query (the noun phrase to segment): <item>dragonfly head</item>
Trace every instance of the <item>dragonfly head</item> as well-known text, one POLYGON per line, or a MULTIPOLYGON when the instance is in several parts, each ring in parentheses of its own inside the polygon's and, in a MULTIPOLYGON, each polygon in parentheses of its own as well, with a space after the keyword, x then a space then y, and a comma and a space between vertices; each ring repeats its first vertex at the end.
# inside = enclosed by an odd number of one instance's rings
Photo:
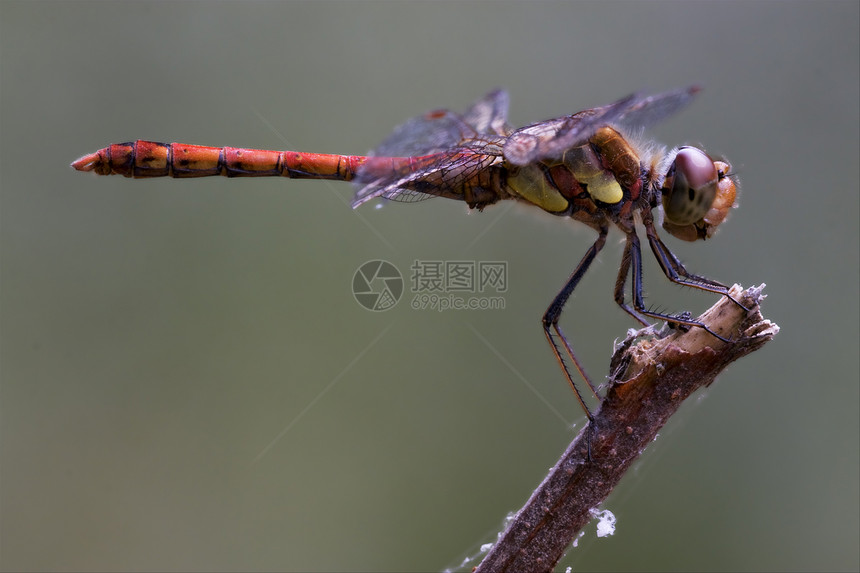
POLYGON ((731 167, 727 162, 713 160, 700 149, 693 147, 681 147, 677 152, 666 174, 661 190, 664 215, 663 228, 672 235, 683 240, 692 241, 711 237, 720 223, 726 218, 730 209, 734 207, 736 195, 736 185, 730 174, 731 167))

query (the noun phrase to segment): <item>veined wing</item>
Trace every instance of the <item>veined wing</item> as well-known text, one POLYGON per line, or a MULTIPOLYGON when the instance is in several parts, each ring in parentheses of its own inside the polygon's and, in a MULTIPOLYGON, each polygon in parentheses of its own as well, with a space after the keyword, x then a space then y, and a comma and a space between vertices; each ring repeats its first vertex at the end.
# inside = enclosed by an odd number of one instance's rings
POLYGON ((462 115, 446 110, 436 110, 413 118, 400 125, 372 152, 372 156, 387 157, 416 157, 444 152, 461 146, 465 142, 483 135, 507 135, 511 129, 506 125, 508 109, 509 95, 503 90, 494 90, 472 104, 462 115))
POLYGON ((482 173, 491 166, 503 161, 501 144, 503 140, 499 137, 497 142, 474 140, 468 145, 435 154, 418 157, 398 158, 394 169, 390 158, 372 157, 361 167, 355 180, 357 190, 352 204, 354 208, 369 200, 379 197, 404 202, 414 202, 437 196, 460 200, 464 200, 467 189, 480 185, 482 173))
POLYGON ((650 96, 634 94, 606 106, 591 109, 557 119, 536 123, 516 130, 507 140, 504 147, 504 157, 512 164, 521 166, 544 159, 561 157, 565 150, 569 149, 588 139, 599 128, 606 125, 615 125, 645 127, 653 124, 673 114, 688 105, 700 88, 694 86, 650 96))
POLYGON ((482 172, 493 165, 503 161, 500 145, 489 144, 483 149, 464 147, 428 156, 405 158, 392 170, 389 158, 368 158, 368 162, 361 167, 355 181, 358 188, 352 203, 354 208, 369 200, 379 197, 402 202, 414 202, 437 196, 460 200, 464 199, 467 188, 476 184, 482 172), (384 160, 382 164, 377 164, 374 159, 384 160))
POLYGON ((369 200, 379 197, 402 202, 414 202, 437 196, 459 199, 464 197, 464 190, 481 171, 502 160, 503 137, 512 131, 507 122, 509 96, 505 90, 494 90, 472 104, 462 115, 446 110, 438 110, 413 118, 402 124, 373 152, 372 157, 360 169, 354 181, 357 190, 352 205, 356 207, 369 200), (402 158, 394 161, 384 159, 393 157, 402 158))
POLYGON ((509 106, 509 95, 505 90, 497 89, 490 92, 472 104, 463 114, 463 120, 479 134, 488 134, 506 136, 510 134, 512 129, 507 123, 507 118, 509 106))

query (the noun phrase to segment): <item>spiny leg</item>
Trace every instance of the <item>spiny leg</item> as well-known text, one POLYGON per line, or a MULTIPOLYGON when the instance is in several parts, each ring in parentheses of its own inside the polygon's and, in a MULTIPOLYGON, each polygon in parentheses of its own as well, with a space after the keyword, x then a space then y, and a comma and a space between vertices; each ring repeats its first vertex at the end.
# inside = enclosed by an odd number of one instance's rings
MULTIPOLYGON (((691 319, 687 313, 676 315, 649 310, 645 307, 642 291, 642 267, 640 241, 632 228, 627 233, 627 244, 625 248, 625 254, 630 250, 630 260, 632 264, 632 285, 633 307, 639 313, 645 316, 675 324, 699 327, 725 343, 730 341, 712 330, 702 322, 691 319)), ((652 247, 665 274, 672 282, 722 294, 728 296, 728 289, 719 283, 704 278, 705 283, 699 283, 684 279, 680 279, 674 269, 667 260, 663 260, 652 242, 652 247)), ((671 256, 671 261, 680 265, 677 259, 665 246, 660 243, 663 250, 671 256)), ((623 304, 623 291, 621 297, 621 307, 627 310, 626 304, 623 304)), ((623 290, 623 282, 619 274, 619 279, 622 283, 623 290)), ((649 242, 652 237, 649 233, 649 242)), ((658 242, 659 238, 654 235, 658 242)))
POLYGON ((711 279, 690 273, 686 269, 680 261, 661 240, 657 234, 652 222, 645 222, 647 237, 652 250, 661 268, 668 279, 677 284, 719 294, 727 297, 745 311, 750 312, 747 308, 729 294, 729 288, 721 283, 711 279))
POLYGON ((569 343, 558 325, 559 318, 566 303, 578 283, 586 272, 598 253, 604 246, 608 232, 608 227, 602 227, 599 231, 599 235, 594 244, 590 247, 565 284, 550 304, 542 318, 544 333, 565 376, 587 416, 590 422, 593 422, 593 417, 571 375, 553 331, 563 343, 565 352, 570 358, 580 375, 586 382, 593 393, 597 396, 597 390, 575 355, 569 343))
MULTIPOLYGON (((633 238, 638 244, 638 238, 635 233, 635 230, 631 229, 627 234, 627 240, 624 249, 614 290, 614 299, 619 306, 636 320, 644 326, 650 325, 638 313, 625 302, 624 289, 630 270, 633 257, 639 258, 641 254, 639 249, 633 249, 633 238)), ((641 263, 634 265, 641 271, 641 263)), ((638 281, 641 283, 641 273, 638 281)))

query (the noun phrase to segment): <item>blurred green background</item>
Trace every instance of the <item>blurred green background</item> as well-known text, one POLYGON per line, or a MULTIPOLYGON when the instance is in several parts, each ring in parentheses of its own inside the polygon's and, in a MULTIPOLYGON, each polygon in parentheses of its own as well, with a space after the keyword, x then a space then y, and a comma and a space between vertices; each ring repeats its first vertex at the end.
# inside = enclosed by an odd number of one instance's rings
MULTIPOLYGON (((460 110, 492 87, 505 86, 512 95, 511 120, 519 125, 604 104, 637 90, 659 91, 698 82, 706 88, 691 108, 648 133, 666 144, 698 143, 731 159, 742 183, 740 206, 713 242, 691 245, 666 238, 693 272, 746 286, 767 283, 764 314, 783 328, 771 345, 732 366, 708 391, 687 403, 605 504, 619 518, 615 536, 597 540, 593 525, 561 564, 579 570, 858 570, 858 552, 858 402, 858 205, 860 16, 857 2, 757 3, 473 3, 409 2, 207 3, 3 2, 0 6, 0 183, 2 187, 2 385, 0 389, 0 566, 5 570, 150 570, 423 571, 455 566, 495 536, 506 514, 519 509, 584 420, 543 339, 538 319, 594 236, 574 223, 508 204, 469 214, 464 204, 443 200, 351 210, 349 184, 271 179, 130 180, 75 173, 68 163, 109 143, 135 139, 360 154, 373 147, 404 119, 440 106, 460 110), (507 261, 510 281, 503 311, 412 311, 406 299, 387 313, 370 313, 357 305, 349 289, 354 271, 368 259, 388 259, 406 273, 413 260, 507 261)), ((611 301, 622 236, 616 232, 561 318, 566 332, 595 378, 605 372, 613 341, 634 325, 611 301)), ((716 298, 669 285, 649 256, 645 279, 650 305, 699 313, 716 298)))

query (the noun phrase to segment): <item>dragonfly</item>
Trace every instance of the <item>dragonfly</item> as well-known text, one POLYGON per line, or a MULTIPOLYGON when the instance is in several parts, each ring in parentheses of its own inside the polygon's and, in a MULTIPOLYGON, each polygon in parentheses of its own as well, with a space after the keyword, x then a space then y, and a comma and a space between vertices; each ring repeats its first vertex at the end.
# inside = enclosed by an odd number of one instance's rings
POLYGON ((701 328, 725 343, 729 341, 686 313, 671 314, 648 308, 644 303, 641 247, 636 228, 641 226, 662 272, 673 283, 725 296, 744 308, 721 282, 690 273, 659 237, 654 219, 662 214, 662 228, 674 237, 691 242, 710 238, 735 205, 737 181, 728 162, 689 145, 670 149, 653 142, 641 142, 641 130, 685 108, 701 89, 693 86, 651 95, 636 93, 607 105, 513 129, 507 122, 509 97, 505 90, 493 90, 461 113, 444 110, 432 111, 404 122, 368 156, 361 156, 204 146, 141 140, 111 145, 72 162, 73 168, 102 175, 116 174, 136 178, 163 177, 183 178, 213 176, 240 177, 282 176, 287 178, 350 181, 356 186, 353 208, 377 198, 411 202, 437 196, 462 201, 478 211, 502 200, 513 200, 583 223, 597 232, 597 236, 542 316, 542 329, 554 356, 590 423, 594 418, 575 381, 567 359, 599 400, 598 389, 586 372, 559 324, 561 314, 573 291, 605 244, 610 227, 618 227, 626 237, 614 291, 614 302, 645 327, 648 318, 687 328, 701 328), (624 293, 630 277, 631 297, 629 304, 624 293))

